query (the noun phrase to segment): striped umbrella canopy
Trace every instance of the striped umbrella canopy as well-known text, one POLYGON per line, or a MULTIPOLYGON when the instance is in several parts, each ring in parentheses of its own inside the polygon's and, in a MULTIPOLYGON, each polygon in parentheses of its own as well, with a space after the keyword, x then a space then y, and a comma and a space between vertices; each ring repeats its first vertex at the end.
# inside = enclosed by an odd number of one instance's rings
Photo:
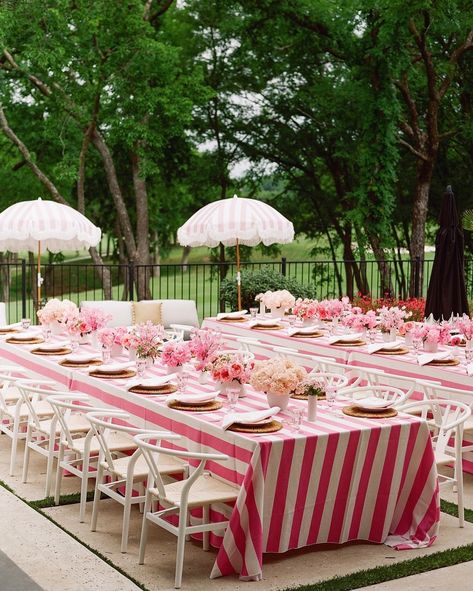
POLYGON ((101 230, 90 222, 86 217, 71 207, 53 201, 40 199, 20 202, 9 207, 0 214, 0 251, 18 252, 23 251, 38 251, 38 277, 37 281, 38 295, 38 306, 41 301, 41 289, 42 279, 40 269, 40 263, 41 249, 47 249, 55 253, 65 249, 75 250, 95 246, 101 241, 101 230))
POLYGON ((292 223, 267 203, 255 199, 241 198, 235 195, 231 198, 217 201, 208 204, 195 213, 185 224, 178 229, 177 237, 180 244, 184 246, 203 246, 214 247, 221 243, 227 246, 236 246, 237 270, 238 306, 241 310, 241 283, 239 245, 254 246, 260 243, 266 245, 292 242, 294 238, 294 228, 292 223))

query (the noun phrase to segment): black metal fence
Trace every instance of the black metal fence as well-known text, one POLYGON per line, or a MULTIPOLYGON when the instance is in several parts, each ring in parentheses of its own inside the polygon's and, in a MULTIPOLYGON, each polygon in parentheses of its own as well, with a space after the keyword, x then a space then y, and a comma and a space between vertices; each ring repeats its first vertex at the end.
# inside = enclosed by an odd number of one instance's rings
MULTIPOLYGON (((210 263, 168 264, 145 266, 111 264, 102 266, 78 263, 59 263, 43 265, 43 299, 57 297, 70 299, 78 304, 83 300, 136 300, 141 286, 146 285, 146 297, 153 299, 192 299, 196 301, 200 318, 214 314, 221 309, 220 291, 222 263, 210 263)), ((305 285, 315 286, 318 299, 357 294, 359 290, 359 282, 351 271, 352 261, 313 260, 309 261, 289 261, 284 258, 278 261, 242 263, 242 269, 272 269, 305 285)), ((376 298, 385 296, 387 284, 390 296, 404 298, 410 296, 422 297, 426 295, 433 260, 385 260, 382 267, 377 260, 356 261, 357 268, 362 273, 365 291, 376 298)), ((9 321, 13 322, 24 317, 34 317, 36 288, 36 268, 23 259, 17 262, 0 264, 0 300, 7 303, 9 321)), ((473 261, 467 260, 465 269, 468 295, 469 299, 473 299, 473 261)), ((234 263, 225 263, 225 277, 233 277, 236 271, 234 263)))

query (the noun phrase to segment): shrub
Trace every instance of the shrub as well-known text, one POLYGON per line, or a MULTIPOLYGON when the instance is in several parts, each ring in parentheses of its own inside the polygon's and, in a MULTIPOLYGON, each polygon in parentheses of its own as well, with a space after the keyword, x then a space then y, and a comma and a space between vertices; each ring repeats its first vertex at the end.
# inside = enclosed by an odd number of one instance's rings
MULTIPOLYGON (((241 293, 242 307, 247 309, 260 304, 255 304, 255 297, 260 293, 284 289, 290 291, 294 297, 309 298, 315 298, 316 289, 315 285, 303 285, 293 278, 282 275, 276 271, 268 269, 260 269, 262 270, 251 271, 243 270, 241 273, 241 293)), ((236 309, 237 305, 237 287, 236 278, 233 276, 224 279, 221 284, 220 289, 220 298, 232 309, 236 309)))
POLYGON ((384 306, 390 307, 392 306, 405 307, 407 311, 412 312, 412 316, 410 316, 409 320, 416 321, 422 321, 424 318, 425 302, 425 298, 409 298, 404 300, 395 298, 385 298, 373 299, 369 296, 358 296, 353 299, 353 305, 361 308, 364 313, 369 310, 376 310, 384 306))

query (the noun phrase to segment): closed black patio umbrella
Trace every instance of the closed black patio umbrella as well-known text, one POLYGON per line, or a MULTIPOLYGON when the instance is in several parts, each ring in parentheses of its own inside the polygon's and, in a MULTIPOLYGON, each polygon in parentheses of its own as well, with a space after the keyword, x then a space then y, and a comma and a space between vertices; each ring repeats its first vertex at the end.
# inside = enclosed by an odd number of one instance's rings
POLYGON ((443 198, 439 220, 440 227, 437 233, 435 247, 436 245, 435 256, 427 296, 425 314, 427 318, 431 313, 436 320, 449 319, 453 315, 469 314, 464 275, 464 241, 463 232, 460 226, 453 192, 451 186, 448 186, 443 198))

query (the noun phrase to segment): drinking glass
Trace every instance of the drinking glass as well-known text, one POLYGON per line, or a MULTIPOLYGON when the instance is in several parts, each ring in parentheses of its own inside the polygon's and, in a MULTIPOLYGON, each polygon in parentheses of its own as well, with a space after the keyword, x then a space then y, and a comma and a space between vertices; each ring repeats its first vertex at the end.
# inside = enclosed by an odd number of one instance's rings
POLYGON ((42 332, 44 340, 46 343, 50 341, 52 332, 48 325, 43 325, 42 328, 42 332))
POLYGON ((226 392, 228 405, 228 410, 232 412, 235 408, 237 404, 239 398, 239 394, 240 392, 238 388, 227 388, 226 392))
POLYGON ((28 318, 23 318, 21 321, 21 325, 23 329, 27 330, 30 326, 31 324, 31 320, 28 318))
POLYGON ((377 331, 376 329, 368 329, 367 332, 369 342, 372 344, 374 343, 376 339, 377 331))
POLYGON ((336 385, 332 384, 326 384, 325 387, 326 400, 328 409, 331 412, 333 412, 333 406, 336 399, 337 392, 337 388, 336 385))
POLYGON ((289 315, 287 318, 287 319, 289 323, 290 327, 294 327, 296 324, 297 320, 297 316, 295 315, 289 315))
POLYGON ((180 393, 185 394, 189 381, 190 377, 190 375, 187 371, 183 371, 177 375, 177 381, 178 389, 180 393))
POLYGON ((79 346, 79 336, 77 335, 71 335, 70 338, 70 347, 72 351, 73 352, 77 351, 77 350, 79 346))
POLYGON ((251 314, 251 319, 256 319, 256 317, 259 311, 259 308, 255 307, 251 307, 250 309, 249 307, 250 316, 251 314))
POLYGON ((304 414, 304 409, 300 407, 290 407, 289 412, 290 419, 289 423, 293 431, 297 432, 300 431, 304 414))
POLYGON ((465 358, 467 365, 471 363, 473 360, 473 349, 466 347, 465 350, 465 358))
POLYGON ((138 377, 143 378, 147 367, 147 363, 146 359, 141 358, 137 358, 136 361, 136 369, 138 377))
POLYGON ((110 347, 106 346, 107 345, 102 345, 102 359, 104 364, 108 363, 110 360, 111 356, 111 352, 110 347))

